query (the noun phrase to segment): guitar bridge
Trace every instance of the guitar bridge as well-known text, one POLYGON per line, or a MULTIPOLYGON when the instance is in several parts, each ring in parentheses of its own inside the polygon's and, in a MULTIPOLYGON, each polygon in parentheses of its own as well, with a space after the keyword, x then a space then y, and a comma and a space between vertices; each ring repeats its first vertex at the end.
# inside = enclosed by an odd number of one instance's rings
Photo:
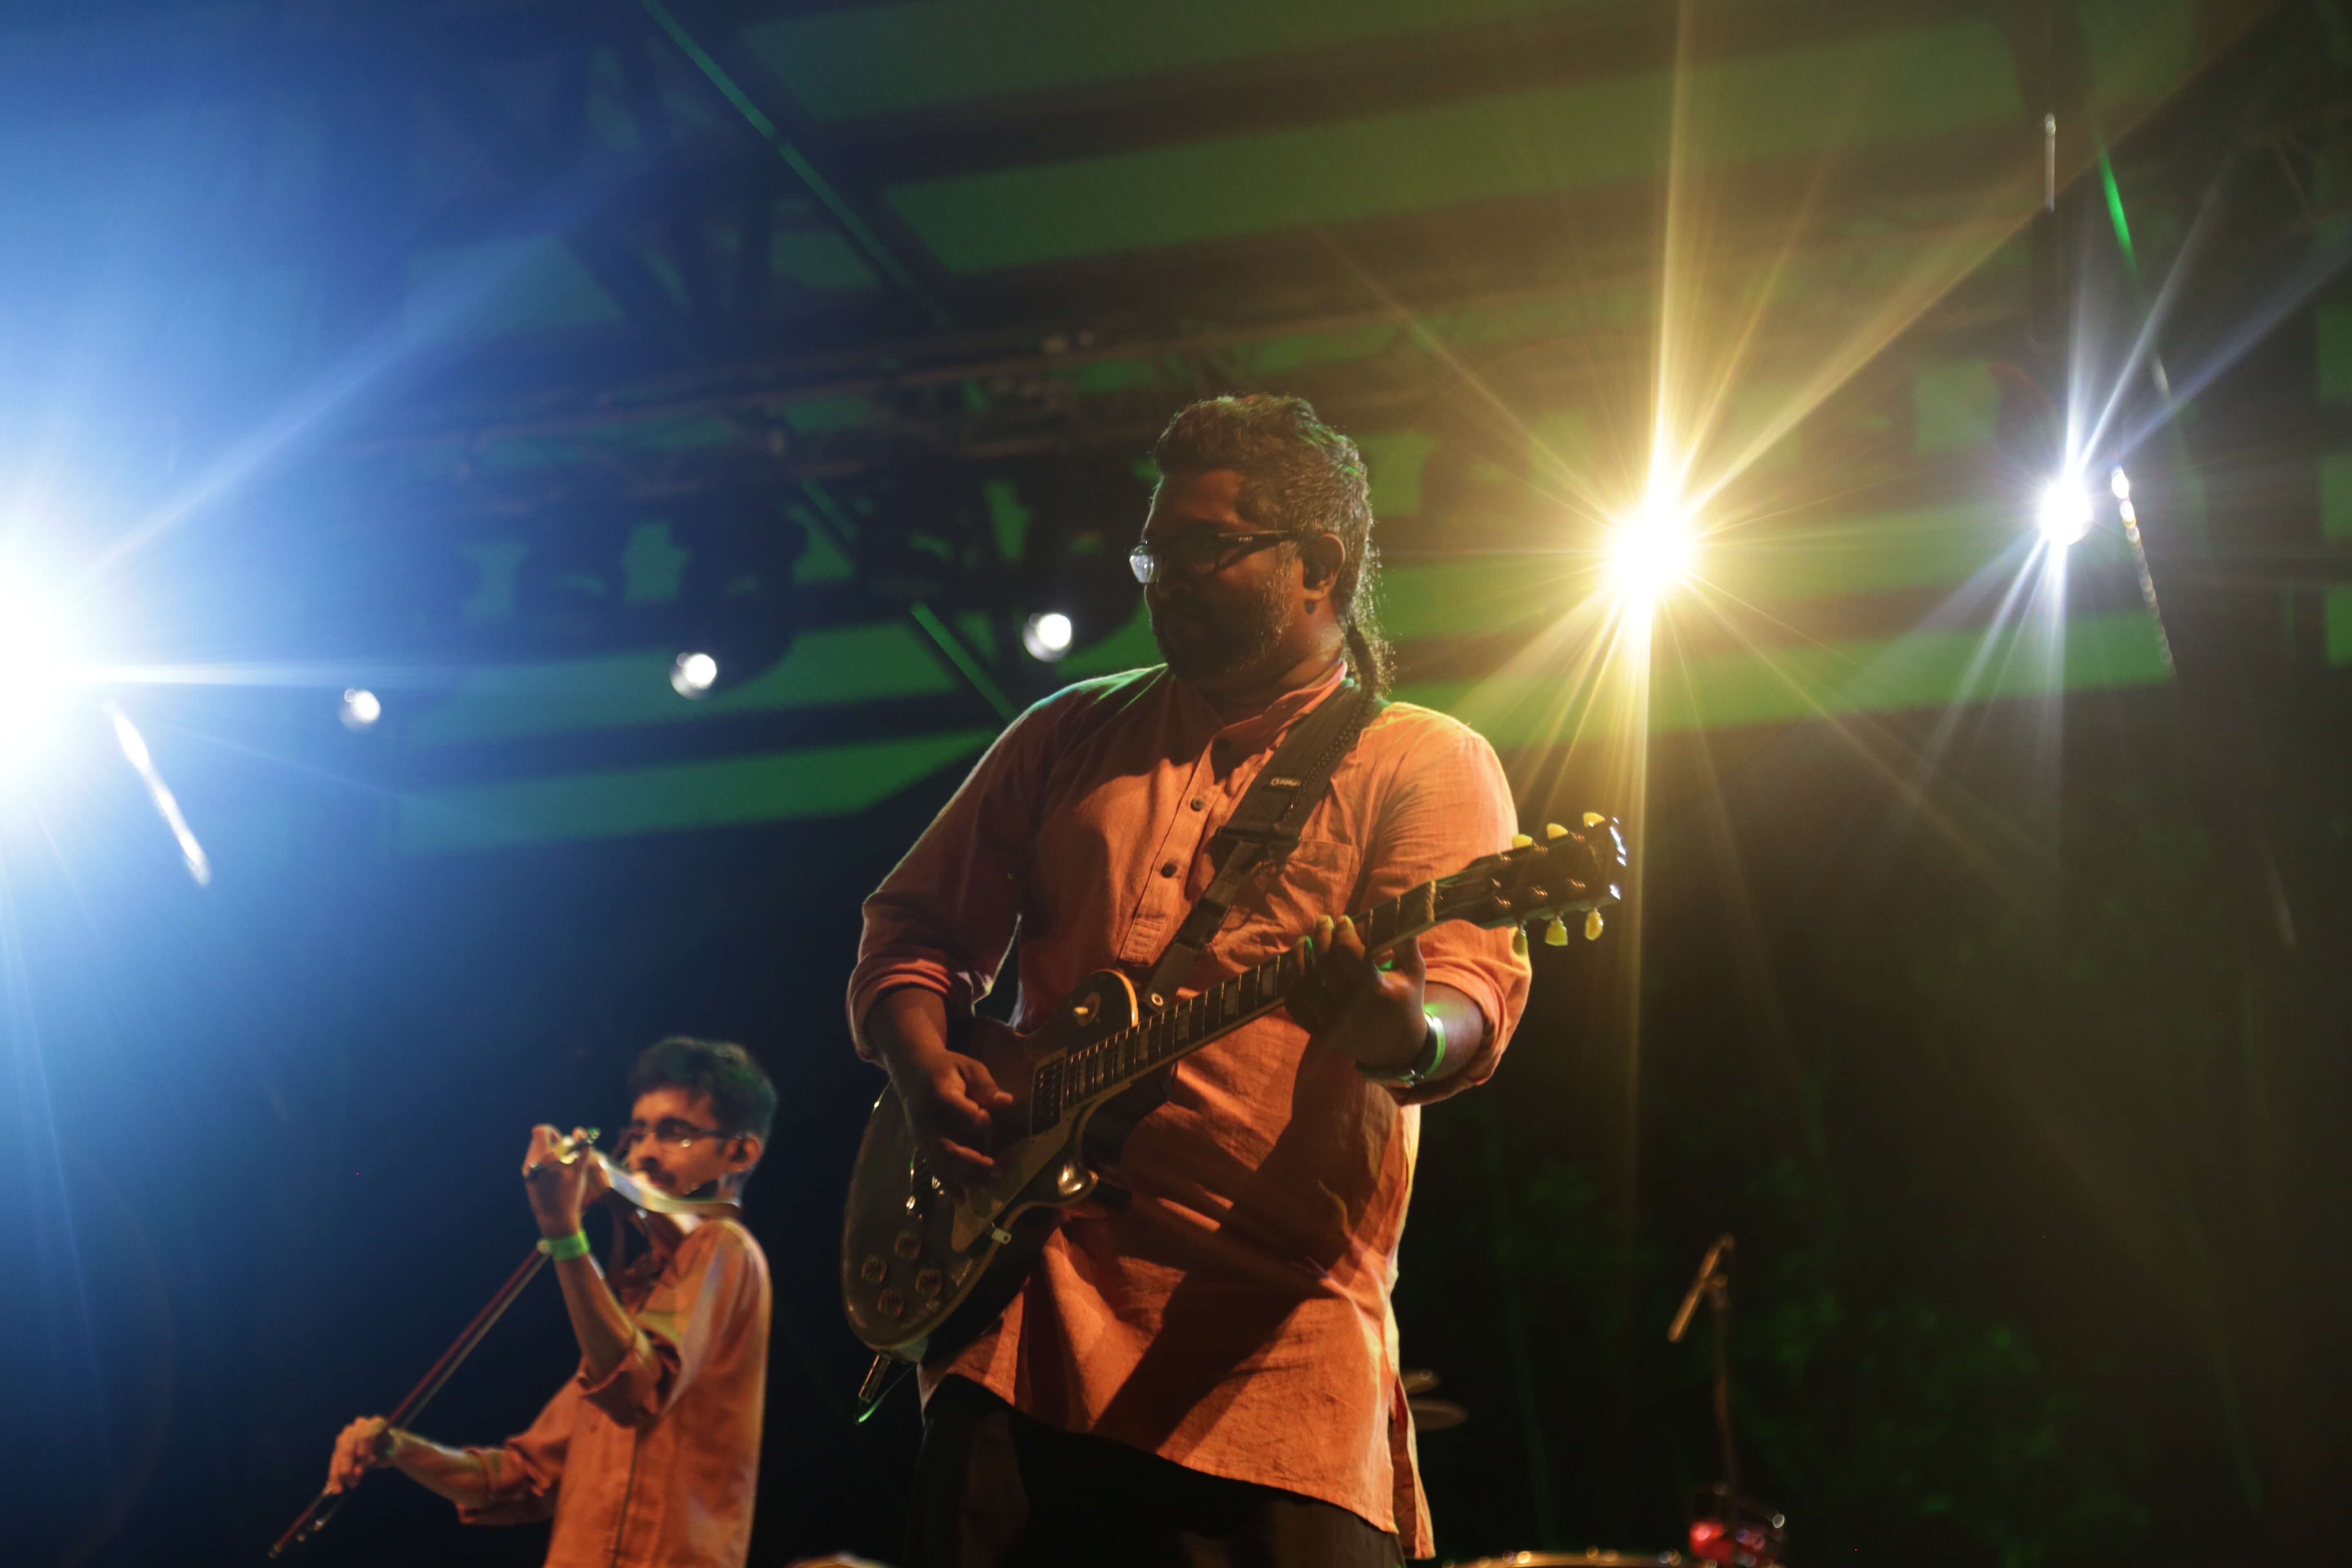
POLYGON ((925 1169, 918 1155, 908 1161, 908 1194, 904 1203, 904 1211, 908 1215, 919 1217, 926 1212, 932 1197, 945 1197, 945 1190, 938 1179, 925 1169))

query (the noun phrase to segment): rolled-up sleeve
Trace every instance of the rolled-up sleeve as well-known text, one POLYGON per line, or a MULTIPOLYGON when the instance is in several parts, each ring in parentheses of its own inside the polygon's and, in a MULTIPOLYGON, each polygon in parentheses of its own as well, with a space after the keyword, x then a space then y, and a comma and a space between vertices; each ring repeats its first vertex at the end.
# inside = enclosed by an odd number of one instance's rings
MULTIPOLYGON (((1448 720, 1432 727, 1402 757, 1368 856, 1372 896, 1385 898, 1424 879, 1451 875, 1478 858, 1507 848, 1517 827, 1517 814, 1507 780, 1493 747, 1475 731, 1448 720)), ((1482 1083, 1493 1075, 1525 1005, 1532 973, 1528 958, 1516 948, 1511 929, 1488 930, 1454 921, 1434 928, 1421 939, 1428 983, 1446 985, 1463 994, 1479 1009, 1489 1027, 1466 1065, 1453 1074, 1399 1097, 1406 1103, 1432 1102, 1482 1083)))
POLYGON ((859 956, 849 983, 847 1002, 851 1032, 861 1055, 874 1059, 865 1024, 874 1004, 886 991, 914 985, 945 997, 951 1012, 967 1012, 989 992, 1012 941, 1020 911, 1044 769, 1050 758, 1055 708, 1050 700, 1028 710, 996 740, 942 810, 866 903, 859 956))
POLYGON ((638 1332, 632 1351, 601 1378, 589 1379, 583 1371, 570 1386, 619 1426, 642 1428, 657 1421, 697 1378, 713 1345, 745 1314, 755 1311, 764 1285, 763 1268, 740 1234, 723 1224, 699 1227, 680 1249, 679 1267, 667 1271, 633 1315, 638 1332))
POLYGON ((501 1525, 541 1522, 554 1517, 565 1460, 574 1428, 582 1392, 574 1380, 561 1387, 528 1429, 496 1448, 467 1448, 483 1467, 488 1496, 479 1507, 458 1506, 459 1520, 467 1524, 501 1525))

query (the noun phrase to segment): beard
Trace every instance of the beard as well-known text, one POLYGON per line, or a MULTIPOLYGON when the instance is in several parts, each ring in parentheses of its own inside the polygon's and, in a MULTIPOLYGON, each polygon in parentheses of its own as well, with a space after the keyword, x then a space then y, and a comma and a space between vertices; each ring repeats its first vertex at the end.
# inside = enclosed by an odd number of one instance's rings
POLYGON ((1216 599, 1196 595, 1162 609, 1146 600, 1154 638, 1172 676, 1194 684, 1220 682, 1264 665, 1279 645, 1286 627, 1288 595, 1281 578, 1271 574, 1250 594, 1216 599))

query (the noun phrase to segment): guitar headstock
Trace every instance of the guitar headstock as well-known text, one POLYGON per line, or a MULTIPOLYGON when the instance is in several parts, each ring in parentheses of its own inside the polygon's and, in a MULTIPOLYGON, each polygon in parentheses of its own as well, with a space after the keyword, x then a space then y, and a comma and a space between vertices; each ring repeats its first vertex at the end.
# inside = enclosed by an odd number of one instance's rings
POLYGON ((1577 829, 1549 824, 1541 839, 1516 835, 1510 850, 1486 858, 1436 884, 1435 909, 1441 918, 1463 920, 1489 929, 1545 923, 1547 943, 1565 946, 1570 939, 1566 915, 1582 911, 1587 940, 1598 939, 1602 930, 1602 909, 1619 902, 1629 862, 1621 826, 1613 818, 1588 811, 1577 829))

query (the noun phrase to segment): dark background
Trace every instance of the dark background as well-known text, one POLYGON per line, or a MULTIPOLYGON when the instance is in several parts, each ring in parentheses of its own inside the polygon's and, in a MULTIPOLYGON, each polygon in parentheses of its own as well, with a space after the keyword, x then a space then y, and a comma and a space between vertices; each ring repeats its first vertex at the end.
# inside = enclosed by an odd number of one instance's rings
MULTIPOLYGON (((1601 520, 1528 466, 1516 422, 1562 405, 1637 412, 1656 306, 1662 180, 1636 173, 1457 205, 1246 219, 1254 166, 1236 142, 1231 187, 1202 194, 1168 174, 1150 242, 1071 231, 1000 266, 959 257, 903 193, 927 180, 1281 135, 1362 110, 1517 100, 1649 72, 1980 27, 2013 68, 2011 121, 1885 142, 1886 99, 1856 89, 1850 144, 1744 172, 1712 215, 1725 253, 1781 241, 1780 195, 1808 187, 1796 273, 1773 342, 1818 346, 1891 295, 1904 225, 1994 224, 1979 258, 1935 287, 1800 425, 1797 477, 1731 490, 1749 555, 1802 549, 1822 511, 1969 502, 2022 530, 2063 411, 2123 387, 2127 414, 2094 459, 2129 462, 2176 667, 2172 679, 1935 704, 1822 700, 1807 723, 1718 712, 1649 744, 1647 801, 1591 749, 1498 733, 1530 822, 1591 805, 1642 816, 1643 882, 1600 944, 1537 949, 1535 1000, 1495 1085, 1431 1110, 1396 1303, 1408 1362, 1437 1370, 1470 1423, 1421 1440, 1441 1547, 1664 1549, 1693 1486, 1716 1478, 1706 1333, 1671 1347, 1664 1323, 1707 1242, 1737 1238, 1734 1403, 1750 1490, 1787 1512, 1797 1561, 2273 1563, 2331 1543, 2347 1455, 2342 1204, 2352 1193, 2352 595, 2333 456, 2352 392, 2339 270, 2352 38, 2336 6, 2192 5, 2147 14, 2185 43, 2127 92, 2103 86, 2137 26, 2109 7, 1929 4, 1479 7, 1444 22, 1201 9, 1020 79, 1047 7, 1008 7, 1002 37, 1012 86, 823 112, 816 82, 925 81, 960 34, 939 6, 89 6, 72 21, 10 21, 11 234, 0 237, 8 538, 76 563, 119 663, 236 667, 236 679, 118 682, 219 873, 202 889, 78 707, 60 765, 0 807, 0 1028, 5 1028, 8 1559, 28 1563, 251 1562, 311 1495, 335 1429, 393 1404, 530 1239, 512 1173, 530 1123, 614 1122, 634 1053, 665 1033, 741 1040, 782 1090, 772 1152, 749 1191, 776 1279, 767 1437, 753 1562, 843 1546, 888 1557, 917 1414, 907 1394, 855 1426, 862 1355, 833 1299, 842 1173, 879 1075, 854 1059, 840 1014, 858 901, 953 786, 963 763, 849 806, 757 802, 728 825, 596 834, 550 822, 466 853, 416 852, 405 802, 502 783, 985 729, 1059 678, 1013 646, 1033 608, 1069 604, 1097 649, 1132 610, 1116 553, 1140 521, 1135 462, 1174 407, 1208 391, 1297 390, 1361 433, 1425 436, 1433 449, 1412 503, 1384 500, 1393 568, 1526 550, 1601 520), (901 684, 833 705, 552 727, 435 747, 404 716, 457 703, 466 672, 677 647, 730 636, 767 663, 824 627, 911 625, 934 604, 980 673, 932 637, 901 684), (607 302, 579 319, 506 294, 465 334, 408 331, 433 276, 415 258, 550 235, 607 302), (1602 289, 1631 278, 1634 302, 1581 328, 1498 327, 1467 359, 1381 334, 1519 291, 1602 289), (704 564, 651 608, 617 611, 595 580, 627 530, 658 520, 704 564), (1991 392, 1963 446, 1889 431, 1926 375, 1959 363, 1991 392), (505 618, 469 617, 466 552, 509 534, 529 543, 505 618), (2042 108, 2061 110, 2063 194, 2034 219, 2042 108), (768 273, 757 224, 851 259, 768 273), (767 117, 747 126, 661 17, 714 58, 767 117), (383 684, 387 721, 349 734, 333 695, 383 684), (2171 394, 2125 355, 2148 312, 2171 394), (1033 515, 1007 546, 985 487, 1007 486, 1033 515), (625 106, 631 152, 579 129, 625 106), (824 397, 863 400, 832 423, 785 416, 824 397), (798 573, 831 538, 846 575, 798 573)), ((1670 606, 1661 646, 1687 652, 1885 637, 1969 615, 1983 595, 1835 583, 1757 620, 1670 606)), ((420 1425, 450 1441, 518 1429, 572 1363, 559 1301, 534 1289, 420 1425)), ((316 1549, 320 1561, 535 1562, 543 1534, 461 1530, 417 1489, 374 1481, 316 1549)), ((1572 683, 1567 655, 1531 670, 1477 605, 1404 606, 1408 689, 1429 700, 1506 671, 1572 683)), ((2069 584, 2082 613, 2139 603, 2113 550, 2069 584)))

